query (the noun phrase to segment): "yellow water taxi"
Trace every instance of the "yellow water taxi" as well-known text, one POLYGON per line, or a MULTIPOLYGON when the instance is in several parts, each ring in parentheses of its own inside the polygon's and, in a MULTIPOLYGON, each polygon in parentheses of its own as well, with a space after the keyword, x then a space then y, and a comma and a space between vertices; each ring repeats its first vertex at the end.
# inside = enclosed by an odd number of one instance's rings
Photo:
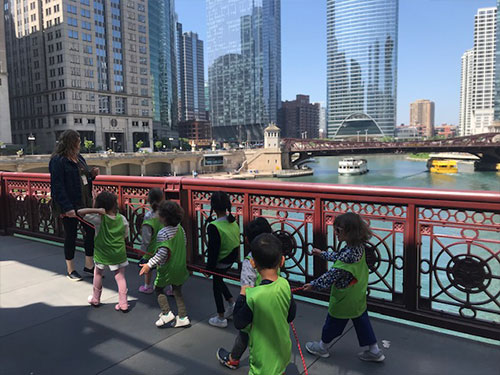
POLYGON ((456 173, 458 172, 457 163, 455 160, 439 160, 431 159, 428 163, 428 167, 431 173, 456 173))

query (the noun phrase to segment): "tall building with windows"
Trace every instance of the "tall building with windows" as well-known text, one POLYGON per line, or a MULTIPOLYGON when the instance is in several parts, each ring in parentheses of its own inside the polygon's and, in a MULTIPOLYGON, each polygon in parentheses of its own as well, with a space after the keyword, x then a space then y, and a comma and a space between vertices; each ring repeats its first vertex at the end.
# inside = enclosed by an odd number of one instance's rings
POLYGON ((263 129, 272 121, 277 122, 277 113, 281 103, 281 0, 207 0, 207 56, 210 105, 210 117, 215 138, 236 141, 252 140, 254 141, 263 139, 263 129))
POLYGON ((460 99, 459 132, 462 137, 463 136, 472 134, 471 129, 472 98, 472 85, 474 73, 474 50, 468 50, 462 55, 461 62, 461 80, 460 99))
POLYGON ((13 139, 14 143, 27 144, 28 137, 34 140, 38 152, 51 152, 60 133, 67 129, 74 129, 80 132, 81 138, 94 141, 97 147, 119 151, 133 151, 137 141, 142 140, 147 147, 152 139, 151 101, 148 33, 147 0, 130 1, 112 0, 54 0, 17 2, 4 0, 4 7, 6 14, 6 33, 13 139))
POLYGON ((4 7, 1 5, 0 14, 0 142, 6 144, 12 142, 10 116, 9 101, 8 80, 7 65, 5 41, 4 14, 4 7))
POLYGON ((179 121, 183 122, 193 120, 207 120, 205 105, 205 91, 203 41, 199 39, 197 34, 192 32, 183 32, 181 23, 177 23, 177 61, 179 96, 179 121))
POLYGON ((153 108, 154 138, 159 139, 178 138, 178 98, 176 50, 176 30, 177 16, 175 12, 175 4, 174 0, 150 0, 148 9, 149 21, 149 39, 151 70, 153 108))
POLYGON ((279 124, 282 131, 281 133, 283 137, 292 138, 315 139, 319 137, 320 123, 320 103, 310 103, 309 95, 301 95, 297 95, 295 100, 282 102, 282 105, 279 111, 279 124))
POLYGON ((429 100, 424 99, 420 99, 410 104, 410 126, 417 128, 420 134, 419 135, 424 137, 429 138, 433 137, 434 133, 434 125, 435 107, 435 103, 429 100))
POLYGON ((479 8, 475 17, 473 57, 474 61, 474 67, 472 84, 471 117, 471 134, 476 134, 485 133, 493 130, 495 87, 495 56, 497 7, 479 8))
POLYGON ((397 60, 398 24, 398 0, 327 0, 327 92, 328 138, 355 136, 359 130, 364 135, 366 131, 369 136, 394 135, 396 115, 397 60))
POLYGON ((495 43, 495 78, 494 82, 495 88, 494 113, 494 124, 493 124, 495 132, 500 132, 500 15, 500 0, 497 0, 496 13, 497 15, 496 20, 495 43))

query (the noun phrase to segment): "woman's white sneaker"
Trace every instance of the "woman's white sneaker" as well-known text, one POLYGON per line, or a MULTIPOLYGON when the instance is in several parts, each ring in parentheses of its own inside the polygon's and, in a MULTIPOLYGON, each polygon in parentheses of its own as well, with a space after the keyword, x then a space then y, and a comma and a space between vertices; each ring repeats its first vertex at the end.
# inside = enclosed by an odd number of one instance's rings
POLYGON ((227 319, 223 318, 222 319, 218 316, 215 316, 209 319, 209 324, 216 327, 222 328, 226 328, 228 324, 227 323, 227 319))

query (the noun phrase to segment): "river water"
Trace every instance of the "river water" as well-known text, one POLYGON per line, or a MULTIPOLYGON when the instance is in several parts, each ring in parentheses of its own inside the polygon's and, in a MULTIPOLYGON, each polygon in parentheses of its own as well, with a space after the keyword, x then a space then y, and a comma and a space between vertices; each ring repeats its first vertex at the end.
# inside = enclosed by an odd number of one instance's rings
POLYGON ((426 160, 418 161, 408 160, 406 155, 361 155, 356 157, 367 159, 369 172, 363 175, 355 176, 342 176, 337 173, 338 161, 345 157, 317 157, 315 163, 308 164, 314 171, 314 175, 281 180, 301 182, 311 182, 341 184, 412 187, 459 190, 469 190, 500 191, 500 172, 475 172, 472 164, 458 162, 458 174, 446 174, 428 173, 426 166, 426 160))

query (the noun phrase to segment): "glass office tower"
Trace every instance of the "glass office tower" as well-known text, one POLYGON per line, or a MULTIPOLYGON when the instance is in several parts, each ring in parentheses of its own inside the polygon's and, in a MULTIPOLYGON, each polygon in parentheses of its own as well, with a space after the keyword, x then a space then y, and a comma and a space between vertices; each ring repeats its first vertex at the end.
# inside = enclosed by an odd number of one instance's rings
POLYGON ((327 76, 328 138, 343 138, 359 134, 371 136, 384 135, 393 136, 396 118, 398 4, 398 0, 327 0, 327 76))
POLYGON ((153 131, 155 139, 167 139, 171 137, 178 138, 178 133, 177 128, 178 114, 176 52, 176 18, 174 0, 159 0, 157 1, 149 1, 148 6, 149 28, 150 56, 150 60, 152 87, 153 115, 153 131))
POLYGON ((277 112, 281 103, 281 47, 280 0, 207 0, 207 53, 210 105, 210 117, 215 138, 234 141, 257 141, 263 139, 263 129, 272 121, 277 122, 277 112))

